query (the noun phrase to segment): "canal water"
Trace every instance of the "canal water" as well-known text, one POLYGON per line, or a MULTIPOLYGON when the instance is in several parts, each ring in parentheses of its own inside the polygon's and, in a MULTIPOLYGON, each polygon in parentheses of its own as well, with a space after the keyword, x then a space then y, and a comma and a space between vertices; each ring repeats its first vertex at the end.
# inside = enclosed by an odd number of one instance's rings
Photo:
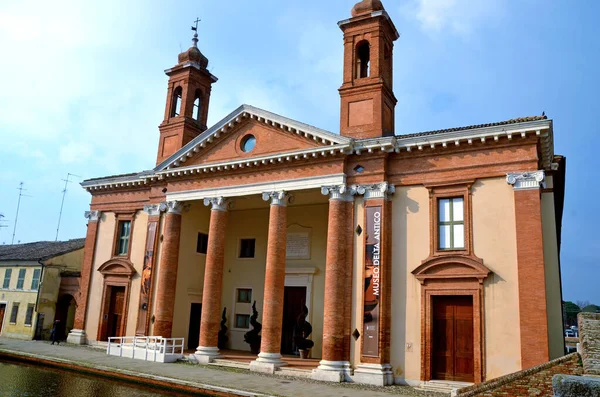
POLYGON ((160 397, 165 396, 178 397, 189 396, 189 394, 182 394, 136 386, 117 382, 104 378, 81 375, 73 372, 49 369, 18 363, 0 361, 0 397, 111 397, 160 397))

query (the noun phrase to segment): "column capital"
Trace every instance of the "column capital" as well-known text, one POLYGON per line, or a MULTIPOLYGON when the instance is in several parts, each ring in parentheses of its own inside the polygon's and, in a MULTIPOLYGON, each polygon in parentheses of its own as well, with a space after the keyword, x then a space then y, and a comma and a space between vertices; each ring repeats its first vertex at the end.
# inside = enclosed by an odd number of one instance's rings
POLYGON ((357 190, 352 187, 348 187, 344 184, 339 184, 341 185, 322 186, 321 191, 322 195, 329 195, 329 199, 332 200, 346 201, 350 202, 354 201, 354 196, 357 190))
POLYGON ((545 173, 544 170, 530 172, 512 173, 508 173, 506 178, 507 184, 512 185, 515 191, 520 190, 533 190, 538 189, 541 187, 545 187, 545 173))
POLYGON ((293 201, 293 196, 289 192, 283 191, 275 191, 271 192, 263 192, 262 197, 264 201, 271 201, 271 205, 281 206, 285 206, 293 201))
POLYGON ((189 204, 184 204, 183 202, 179 201, 165 201, 160 204, 160 211, 166 211, 167 214, 170 214, 181 215, 182 212, 188 210, 189 208, 189 204))
POLYGON ((227 198, 221 197, 213 197, 211 198, 205 198, 204 201, 204 205, 207 206, 211 206, 211 210, 224 212, 231 208, 232 202, 232 200, 227 198))
POLYGON ((97 210, 93 211, 85 211, 84 216, 89 222, 97 222, 100 218, 102 214, 102 212, 97 210))
POLYGON ((144 206, 143 211, 147 213, 150 216, 159 216, 161 212, 161 205, 159 204, 150 204, 144 206))
POLYGON ((351 189, 355 189, 356 193, 360 195, 364 195, 364 200, 376 199, 380 199, 391 200, 391 196, 395 193, 395 185, 391 184, 388 184, 388 182, 384 182, 376 184, 358 185, 353 185, 351 189))

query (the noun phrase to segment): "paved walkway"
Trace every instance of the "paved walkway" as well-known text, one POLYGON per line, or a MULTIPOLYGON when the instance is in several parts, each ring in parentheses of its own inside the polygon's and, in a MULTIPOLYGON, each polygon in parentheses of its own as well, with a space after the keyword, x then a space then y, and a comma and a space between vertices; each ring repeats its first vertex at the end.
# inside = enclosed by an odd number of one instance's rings
POLYGON ((89 347, 62 344, 56 347, 44 341, 24 341, 5 338, 0 338, 0 359, 3 352, 29 356, 111 372, 117 377, 126 375, 191 386, 199 389, 220 391, 234 395, 257 396, 286 396, 311 397, 324 396, 349 397, 368 396, 379 397, 402 396, 438 396, 437 393, 425 393, 406 386, 371 387, 353 384, 331 384, 304 379, 256 374, 241 370, 234 371, 197 365, 179 363, 165 364, 108 356, 103 351, 89 347))

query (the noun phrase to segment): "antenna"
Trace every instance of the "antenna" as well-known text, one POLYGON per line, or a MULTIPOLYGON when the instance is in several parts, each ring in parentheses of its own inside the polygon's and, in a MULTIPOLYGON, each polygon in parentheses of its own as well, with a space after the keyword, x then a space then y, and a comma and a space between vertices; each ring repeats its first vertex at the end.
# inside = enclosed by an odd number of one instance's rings
POLYGON ((5 217, 3 213, 0 213, 0 228, 4 228, 8 226, 2 223, 7 222, 4 218, 5 218, 5 217))
POLYGON ((21 197, 31 197, 33 196, 23 194, 23 191, 28 190, 23 188, 24 182, 20 182, 19 188, 16 189, 20 191, 19 195, 18 202, 15 219, 14 224, 12 239, 11 244, 14 244, 14 241, 15 237, 18 218, 20 205, 21 197))
POLYGON ((65 198, 67 190, 67 185, 72 182, 70 179, 71 175, 72 176, 80 178, 82 177, 74 174, 68 173, 66 179, 61 179, 66 182, 65 183, 64 189, 62 191, 63 194, 62 197, 61 205, 59 215, 57 228, 56 233, 55 241, 58 241, 59 230, 61 221, 64 203, 65 198))

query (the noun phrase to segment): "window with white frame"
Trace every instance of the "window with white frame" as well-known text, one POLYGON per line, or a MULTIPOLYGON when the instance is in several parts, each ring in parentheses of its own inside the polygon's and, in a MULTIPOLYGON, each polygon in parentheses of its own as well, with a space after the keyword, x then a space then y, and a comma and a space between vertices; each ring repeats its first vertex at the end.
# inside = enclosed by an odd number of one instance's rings
POLYGON ((25 320, 24 324, 30 326, 32 325, 32 322, 34 307, 36 305, 32 304, 28 304, 26 313, 25 320))
POLYGON ((13 304, 10 319, 10 323, 12 324, 16 324, 19 306, 19 304, 20 303, 16 302, 14 303, 13 304))
POLYGON ((464 197, 457 197, 455 198, 442 198, 438 200, 438 241, 440 250, 450 250, 465 249, 464 203, 464 197))
POLYGON ((129 250, 129 245, 131 229, 131 221, 119 221, 118 228, 118 233, 117 250, 116 254, 120 256, 124 256, 128 254, 129 250))
POLYGON ((256 240, 253 238, 244 238, 240 240, 240 245, 239 258, 254 258, 255 256, 255 246, 256 240))

